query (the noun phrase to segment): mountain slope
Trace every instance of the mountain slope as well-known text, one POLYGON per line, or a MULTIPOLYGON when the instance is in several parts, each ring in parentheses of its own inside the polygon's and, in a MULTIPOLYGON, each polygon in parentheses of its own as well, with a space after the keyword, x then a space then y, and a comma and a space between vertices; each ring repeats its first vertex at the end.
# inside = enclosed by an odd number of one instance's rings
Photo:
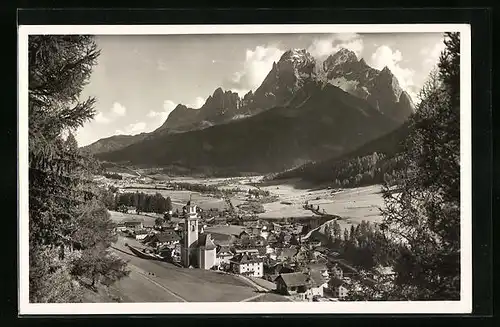
POLYGON ((322 184, 326 183, 338 187, 345 187, 358 186, 382 183, 389 176, 399 169, 403 163, 399 160, 398 156, 404 149, 404 142, 410 132, 409 124, 406 122, 396 129, 369 142, 339 157, 333 157, 322 161, 309 163, 288 171, 277 174, 273 179, 277 180, 282 179, 299 178, 305 181, 317 184, 322 184))
POLYGON ((354 96, 334 86, 317 82, 306 82, 285 106, 274 107, 248 118, 189 132, 173 134, 163 134, 148 138, 117 151, 99 154, 98 158, 108 161, 147 165, 180 165, 197 169, 208 168, 265 173, 287 169, 312 160, 320 160, 333 156, 339 156, 397 127, 397 123, 371 106, 364 100, 354 96))
POLYGON ((400 87, 398 82, 389 69, 385 68, 381 71, 368 66, 363 59, 358 60, 354 52, 346 49, 341 49, 327 58, 320 66, 305 49, 294 49, 285 52, 278 62, 274 63, 268 74, 260 86, 254 92, 250 91, 242 99, 235 93, 217 88, 200 109, 194 109, 180 104, 172 111, 163 125, 148 135, 124 136, 112 137, 100 140, 87 147, 91 152, 96 153, 118 150, 143 139, 161 137, 165 134, 179 133, 203 129, 216 125, 229 123, 250 117, 277 106, 294 107, 289 104, 291 100, 297 102, 304 86, 310 83, 319 81, 336 86, 353 95, 364 100, 381 113, 398 124, 402 123, 413 111, 413 102, 407 93, 400 87))
POLYGON ((87 151, 94 154, 113 151, 121 149, 126 147, 132 144, 140 141, 146 138, 148 136, 147 132, 135 135, 116 135, 106 138, 101 139, 87 146, 81 147, 82 150, 87 151))

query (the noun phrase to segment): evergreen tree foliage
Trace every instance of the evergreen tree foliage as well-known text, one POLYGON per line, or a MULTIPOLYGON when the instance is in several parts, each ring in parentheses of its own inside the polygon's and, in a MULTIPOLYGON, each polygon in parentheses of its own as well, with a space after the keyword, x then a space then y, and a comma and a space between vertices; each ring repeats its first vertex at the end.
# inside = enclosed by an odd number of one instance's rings
MULTIPOLYGON (((29 37, 29 94, 29 204, 30 302, 78 302, 81 298, 81 290, 79 276, 75 274, 74 266, 82 252, 71 251, 77 248, 81 251, 95 251, 96 247, 105 249, 110 243, 110 238, 113 232, 113 226, 102 204, 99 188, 92 180, 92 174, 99 171, 99 165, 95 160, 81 153, 72 132, 94 116, 94 98, 80 100, 80 94, 90 76, 99 54, 95 41, 92 36, 72 36, 34 35, 29 37)), ((98 266, 98 259, 102 259, 101 252, 88 261, 98 266)), ((107 274, 106 269, 100 269, 101 276, 107 274)), ((125 263, 117 261, 122 267, 125 263)))
POLYGON ((460 296, 460 134, 459 113, 460 37, 458 33, 446 33, 445 43, 446 47, 440 58, 438 72, 433 73, 421 92, 421 102, 411 120, 412 129, 405 146, 404 159, 405 167, 394 188, 386 186, 384 190, 385 207, 384 212, 384 222, 391 234, 405 245, 395 265, 397 275, 395 288, 390 295, 395 298, 410 300, 458 300, 460 296))

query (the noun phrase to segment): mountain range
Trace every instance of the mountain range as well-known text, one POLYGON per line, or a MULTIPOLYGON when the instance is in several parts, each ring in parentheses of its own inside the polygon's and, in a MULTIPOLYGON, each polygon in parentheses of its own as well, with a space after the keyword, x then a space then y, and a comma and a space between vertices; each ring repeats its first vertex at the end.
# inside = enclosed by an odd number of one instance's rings
POLYGON ((99 140, 85 148, 102 160, 138 165, 162 166, 175 165, 189 167, 195 170, 218 169, 228 171, 243 171, 263 173, 288 169, 308 162, 338 157, 397 128, 412 114, 414 106, 410 96, 400 87, 397 79, 387 67, 381 70, 374 69, 348 49, 341 49, 320 63, 304 49, 293 49, 285 52, 278 62, 273 63, 271 70, 258 88, 241 97, 236 93, 217 88, 200 109, 195 109, 179 104, 170 114, 162 126, 153 132, 127 137, 121 135, 99 140))

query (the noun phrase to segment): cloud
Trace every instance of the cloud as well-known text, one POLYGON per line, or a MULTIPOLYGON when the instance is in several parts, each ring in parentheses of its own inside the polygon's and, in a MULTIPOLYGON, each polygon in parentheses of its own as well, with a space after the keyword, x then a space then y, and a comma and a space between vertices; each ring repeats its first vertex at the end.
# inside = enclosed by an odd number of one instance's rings
POLYGON ((115 130, 114 135, 133 135, 138 134, 145 131, 147 124, 144 122, 136 122, 138 123, 133 123, 128 125, 123 129, 119 129, 115 130))
POLYGON ((168 71, 169 69, 168 64, 165 62, 161 60, 158 60, 157 63, 157 69, 161 71, 168 71))
POLYGON ((307 49, 310 54, 318 60, 321 61, 325 59, 330 55, 337 52, 341 48, 346 48, 354 52, 359 57, 363 49, 363 41, 359 34, 353 33, 344 33, 342 34, 332 34, 327 36, 315 38, 312 43, 307 49))
POLYGON ((194 109, 198 109, 202 107, 205 102, 205 99, 201 97, 196 97, 193 103, 187 104, 187 106, 194 109))
POLYGON ((411 95, 412 99, 416 99, 415 88, 415 84, 413 78, 415 74, 414 70, 408 68, 404 68, 399 65, 403 58, 401 51, 391 49, 389 46, 383 45, 378 47, 372 55, 370 59, 370 64, 371 66, 380 70, 387 66, 396 77, 397 78, 402 89, 407 91, 411 95))
POLYGON ((165 100, 163 104, 163 107, 166 112, 171 112, 176 107, 176 103, 170 100, 165 100))
POLYGON ((273 62, 277 62, 284 52, 275 45, 268 45, 264 46, 260 45, 252 49, 247 49, 245 55, 245 59, 242 70, 235 73, 229 83, 230 85, 227 89, 238 90, 248 90, 258 88, 272 68, 273 62))
POLYGON ((94 117, 94 119, 97 123, 102 124, 106 124, 110 122, 112 120, 107 117, 101 112, 98 112, 94 117))
POLYGON ((231 91, 237 93, 241 99, 243 97, 251 90, 249 89, 244 89, 232 88, 231 91))
POLYGON ((147 115, 147 117, 152 118, 157 118, 158 116, 158 120, 161 121, 161 124, 165 121, 172 110, 176 108, 176 103, 170 100, 165 100, 163 104, 163 110, 161 111, 150 111, 147 115))
POLYGON ((420 52, 421 55, 425 57, 425 59, 423 63, 423 65, 427 67, 436 65, 440 56, 441 52, 445 49, 445 44, 442 42, 440 42, 435 44, 435 45, 431 47, 427 47, 423 48, 420 52))
POLYGON ((126 108, 124 106, 117 102, 114 102, 111 110, 115 115, 120 116, 124 116, 126 113, 126 108))
POLYGON ((135 133, 139 133, 143 131, 146 127, 146 123, 144 122, 140 122, 136 123, 133 123, 127 126, 129 127, 127 128, 129 132, 134 134, 135 133))

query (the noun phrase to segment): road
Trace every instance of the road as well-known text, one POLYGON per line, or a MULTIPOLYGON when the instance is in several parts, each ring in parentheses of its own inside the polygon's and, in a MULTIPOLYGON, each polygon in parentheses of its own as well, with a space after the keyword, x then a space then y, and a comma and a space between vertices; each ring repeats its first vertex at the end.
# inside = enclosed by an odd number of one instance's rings
POLYGON ((142 259, 132 254, 125 244, 139 246, 138 242, 132 239, 125 238, 120 236, 118 242, 114 244, 112 248, 119 256, 128 261, 129 268, 131 272, 130 276, 116 283, 113 288, 117 296, 121 297, 125 302, 233 302, 254 300, 257 295, 255 288, 236 276, 218 273, 214 271, 180 268, 166 262, 142 259))

